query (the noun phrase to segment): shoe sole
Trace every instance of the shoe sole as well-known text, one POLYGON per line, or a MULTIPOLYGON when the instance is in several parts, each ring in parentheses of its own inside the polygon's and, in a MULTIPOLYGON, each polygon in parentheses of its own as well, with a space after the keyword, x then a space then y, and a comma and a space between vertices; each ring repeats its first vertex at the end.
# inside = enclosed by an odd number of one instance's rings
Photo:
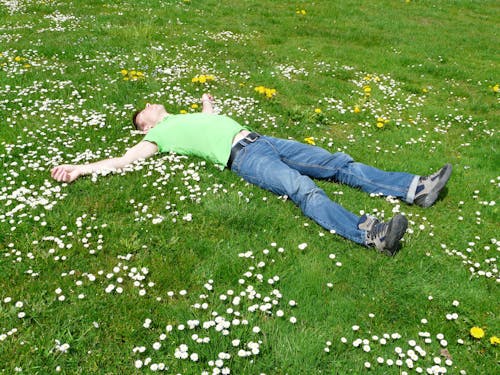
POLYGON ((434 186, 432 190, 428 193, 422 201, 420 206, 425 208, 429 207, 434 204, 438 197, 441 191, 447 183, 451 175, 452 171, 452 164, 447 164, 442 168, 443 170, 442 175, 440 175, 438 183, 434 186))
POLYGON ((387 232, 385 241, 386 243, 383 250, 384 253, 389 256, 393 256, 399 248, 399 242, 405 233, 407 229, 408 225, 408 221, 406 217, 402 215, 396 215, 389 223, 388 231, 387 232))

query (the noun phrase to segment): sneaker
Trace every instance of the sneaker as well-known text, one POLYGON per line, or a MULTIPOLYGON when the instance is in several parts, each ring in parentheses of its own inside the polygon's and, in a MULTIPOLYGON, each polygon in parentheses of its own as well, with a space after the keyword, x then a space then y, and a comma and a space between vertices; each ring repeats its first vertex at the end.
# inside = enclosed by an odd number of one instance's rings
POLYGON ((369 216, 365 214, 366 215, 361 216, 361 217, 358 224, 358 229, 367 231, 367 232, 371 230, 375 224, 381 223, 379 219, 373 216, 369 216))
POLYGON ((419 183, 417 187, 415 196, 414 203, 415 204, 422 207, 428 207, 434 204, 438 197, 440 192, 444 187, 451 176, 452 168, 452 164, 447 164, 435 173, 428 176, 420 177, 419 183))
POLYGON ((373 246, 380 252, 392 257, 400 249, 400 241, 406 231, 408 224, 407 218, 403 215, 397 214, 388 223, 380 222, 374 225, 371 230, 367 234, 366 246, 373 246))

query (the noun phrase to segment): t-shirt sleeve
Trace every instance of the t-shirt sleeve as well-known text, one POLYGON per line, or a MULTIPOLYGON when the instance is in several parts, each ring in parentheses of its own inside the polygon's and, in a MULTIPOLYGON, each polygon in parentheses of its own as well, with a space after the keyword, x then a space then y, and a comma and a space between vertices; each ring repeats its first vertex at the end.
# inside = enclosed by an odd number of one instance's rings
POLYGON ((155 132, 154 129, 152 129, 144 136, 143 141, 147 141, 153 143, 158 147, 158 151, 161 153, 165 152, 164 151, 162 146, 158 139, 158 132, 155 132))

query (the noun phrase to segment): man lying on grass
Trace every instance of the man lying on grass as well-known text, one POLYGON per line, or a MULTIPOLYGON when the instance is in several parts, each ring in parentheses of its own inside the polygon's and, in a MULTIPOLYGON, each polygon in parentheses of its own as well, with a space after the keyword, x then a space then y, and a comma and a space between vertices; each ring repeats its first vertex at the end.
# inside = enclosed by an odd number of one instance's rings
POLYGON ((435 201, 451 175, 452 168, 449 163, 432 175, 424 177, 402 172, 387 172, 356 162, 347 154, 338 152, 333 154, 321 148, 292 141, 262 135, 252 132, 227 116, 214 114, 212 104, 213 98, 205 93, 202 97, 202 113, 178 115, 169 114, 161 104, 147 104, 145 108, 134 113, 133 122, 136 128, 146 134, 142 141, 128 150, 123 156, 83 165, 61 165, 52 169, 51 176, 59 182, 72 182, 81 176, 116 169, 121 169, 139 159, 149 158, 159 151, 198 156, 228 168, 249 182, 280 195, 285 195, 298 205, 304 214, 326 229, 364 246, 373 246, 379 251, 391 256, 400 248, 400 241, 407 229, 407 219, 399 213, 387 222, 380 222, 377 218, 365 215, 359 217, 331 200, 314 182, 311 178, 328 180, 359 188, 368 193, 379 193, 385 196, 392 196, 422 207, 430 207, 435 201))

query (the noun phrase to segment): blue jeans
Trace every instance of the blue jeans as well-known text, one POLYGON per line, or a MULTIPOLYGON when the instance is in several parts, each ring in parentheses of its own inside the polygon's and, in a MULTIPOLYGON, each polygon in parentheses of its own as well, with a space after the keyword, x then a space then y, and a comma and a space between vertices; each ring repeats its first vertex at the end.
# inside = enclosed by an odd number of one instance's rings
POLYGON ((380 193, 385 196, 391 196, 399 198, 409 203, 413 202, 419 176, 398 172, 386 172, 354 161, 349 155, 342 153, 333 154, 319 147, 312 146, 294 141, 262 136, 253 143, 249 144, 238 152, 230 169, 249 182, 279 195, 285 195, 298 205, 304 214, 323 227, 359 244, 366 245, 366 231, 357 228, 361 218, 329 199, 325 192, 317 186, 311 178, 328 180, 359 188, 369 193, 380 193))

